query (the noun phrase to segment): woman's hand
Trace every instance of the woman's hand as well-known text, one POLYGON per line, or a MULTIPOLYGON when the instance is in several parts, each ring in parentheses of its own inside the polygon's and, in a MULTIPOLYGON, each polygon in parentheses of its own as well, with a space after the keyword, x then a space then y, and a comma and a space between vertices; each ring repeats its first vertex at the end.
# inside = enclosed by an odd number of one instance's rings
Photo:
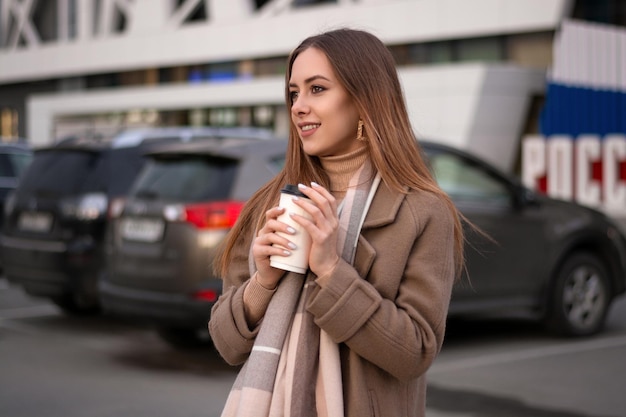
POLYGON ((275 255, 289 256, 289 251, 284 249, 290 247, 291 244, 288 239, 282 237, 275 232, 279 231, 291 236, 295 231, 287 225, 277 220, 278 216, 283 213, 285 209, 280 207, 273 207, 265 213, 265 223, 258 233, 254 241, 252 249, 253 256, 257 269, 257 280, 259 284, 268 289, 274 289, 286 271, 275 268, 270 265, 270 256, 275 255), (280 246, 273 246, 275 244, 280 246))
MULTIPOLYGON (((336 200, 329 191, 313 182, 311 188, 299 183, 299 188, 313 203, 295 199, 294 203, 306 211, 311 216, 310 220, 294 213, 291 217, 311 235, 311 247, 309 255, 309 267, 317 276, 321 276, 331 271, 340 259, 337 250, 337 232, 339 223, 336 200)), ((288 225, 277 220, 278 216, 282 214, 285 209, 280 207, 275 207, 265 212, 265 224, 260 230, 254 242, 252 250, 254 259, 257 269, 257 281, 265 288, 274 289, 286 271, 270 266, 270 259, 271 255, 290 256, 289 248, 294 249, 293 242, 275 232, 281 232, 288 236, 294 234, 295 230, 288 225)))
POLYGON ((314 204, 300 200, 293 201, 311 215, 311 220, 293 213, 292 218, 306 230, 310 234, 312 242, 309 257, 309 267, 317 276, 321 276, 331 271, 339 261, 339 257, 337 247, 337 233, 339 225, 339 221, 337 213, 337 204, 333 195, 323 187, 315 183, 311 183, 311 188, 299 183, 298 187, 314 204))

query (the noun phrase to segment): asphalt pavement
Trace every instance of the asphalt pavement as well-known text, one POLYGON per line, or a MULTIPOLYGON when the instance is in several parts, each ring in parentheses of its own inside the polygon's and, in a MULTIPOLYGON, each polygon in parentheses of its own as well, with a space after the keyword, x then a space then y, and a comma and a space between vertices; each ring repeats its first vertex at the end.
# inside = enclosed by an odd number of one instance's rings
MULTIPOLYGON (((217 416, 236 373, 215 354, 173 350, 151 332, 104 318, 81 318, 64 316, 51 303, 26 296, 0 278, 0 355, 2 366, 0 377, 0 416, 15 417, 132 417, 217 416)), ((613 306, 605 332, 593 338, 577 339, 559 339, 546 334, 533 325, 514 321, 482 322, 463 322, 450 325, 443 350, 428 374, 427 417, 625 417, 626 360, 626 297, 621 297, 613 306)))

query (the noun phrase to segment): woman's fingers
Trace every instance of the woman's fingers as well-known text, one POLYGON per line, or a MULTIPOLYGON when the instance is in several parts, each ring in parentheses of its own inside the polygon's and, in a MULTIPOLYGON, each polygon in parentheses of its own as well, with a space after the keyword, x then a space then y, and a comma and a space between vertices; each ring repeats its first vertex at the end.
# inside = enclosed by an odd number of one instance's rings
POLYGON ((295 249, 295 245, 289 240, 288 236, 293 235, 296 231, 290 226, 277 220, 277 215, 284 212, 284 208, 277 207, 269 210, 266 214, 266 222, 259 232, 255 241, 256 250, 253 249, 257 258, 263 256, 280 255, 284 256, 289 254, 289 249, 295 249))
POLYGON ((289 250, 293 245, 286 236, 293 234, 294 230, 287 225, 277 220, 277 217, 284 212, 284 208, 279 207, 275 207, 265 212, 265 224, 259 231, 253 243, 252 254, 257 268, 258 276, 257 280, 261 280, 269 287, 274 287, 278 282, 284 273, 284 271, 274 268, 270 264, 270 256, 288 256, 291 254, 289 250), (284 232, 281 234, 276 232, 284 232))
POLYGON ((300 217, 296 220, 310 233, 314 236, 319 233, 326 235, 333 233, 338 224, 338 219, 337 215, 336 202, 335 198, 323 187, 312 182, 313 186, 309 187, 299 183, 299 188, 314 204, 310 204, 309 202, 296 200, 296 204, 301 207, 311 216, 311 220, 300 217))
POLYGON ((316 183, 312 182, 310 187, 303 184, 298 185, 299 189, 312 200, 319 209, 324 215, 326 217, 336 217, 336 200, 332 194, 325 188, 316 183))
POLYGON ((339 224, 335 198, 323 187, 313 183, 310 188, 300 184, 299 189, 312 201, 296 200, 296 204, 304 209, 311 217, 311 219, 296 215, 292 216, 297 223, 301 225, 311 235, 312 241, 311 249, 309 255, 309 266, 313 272, 319 275, 332 269, 338 261, 337 244, 337 233, 339 224))

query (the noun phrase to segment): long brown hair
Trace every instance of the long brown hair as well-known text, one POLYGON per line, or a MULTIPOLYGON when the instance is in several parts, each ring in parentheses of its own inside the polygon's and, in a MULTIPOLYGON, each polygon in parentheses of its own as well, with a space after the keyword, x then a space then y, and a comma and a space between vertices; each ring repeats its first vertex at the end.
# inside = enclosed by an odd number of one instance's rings
MULTIPOLYGON (((289 85, 293 63, 300 53, 309 48, 316 48, 325 53, 340 83, 352 98, 364 123, 363 134, 367 139, 369 153, 373 164, 387 186, 399 192, 405 192, 405 188, 425 190, 439 195, 449 206, 455 220, 455 259, 459 272, 463 264, 463 233, 460 215, 451 201, 433 179, 412 129, 393 57, 385 45, 375 36, 367 32, 345 28, 327 32, 307 38, 289 55, 285 81, 285 96, 287 108, 291 108, 289 85)), ((321 166, 318 158, 304 153, 296 127, 290 122, 289 140, 285 166, 277 176, 256 192, 245 206, 237 223, 229 234, 216 263, 216 273, 226 275, 233 248, 238 240, 249 237, 262 226, 265 211, 277 204, 281 187, 285 184, 309 183, 314 181, 328 187, 330 181, 321 166)))

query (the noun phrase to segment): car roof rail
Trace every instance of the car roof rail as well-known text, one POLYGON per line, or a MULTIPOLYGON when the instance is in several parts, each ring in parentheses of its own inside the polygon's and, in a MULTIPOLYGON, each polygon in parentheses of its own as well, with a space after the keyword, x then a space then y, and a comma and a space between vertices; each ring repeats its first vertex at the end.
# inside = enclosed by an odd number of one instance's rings
POLYGON ((170 137, 179 139, 183 142, 193 141, 196 138, 205 138, 209 137, 220 138, 228 137, 233 138, 268 139, 272 139, 276 137, 273 131, 267 128, 245 127, 218 127, 208 126, 202 127, 178 126, 176 127, 138 128, 130 129, 123 131, 114 137, 112 146, 117 148, 124 147, 138 146, 144 141, 152 139, 161 139, 170 137))

